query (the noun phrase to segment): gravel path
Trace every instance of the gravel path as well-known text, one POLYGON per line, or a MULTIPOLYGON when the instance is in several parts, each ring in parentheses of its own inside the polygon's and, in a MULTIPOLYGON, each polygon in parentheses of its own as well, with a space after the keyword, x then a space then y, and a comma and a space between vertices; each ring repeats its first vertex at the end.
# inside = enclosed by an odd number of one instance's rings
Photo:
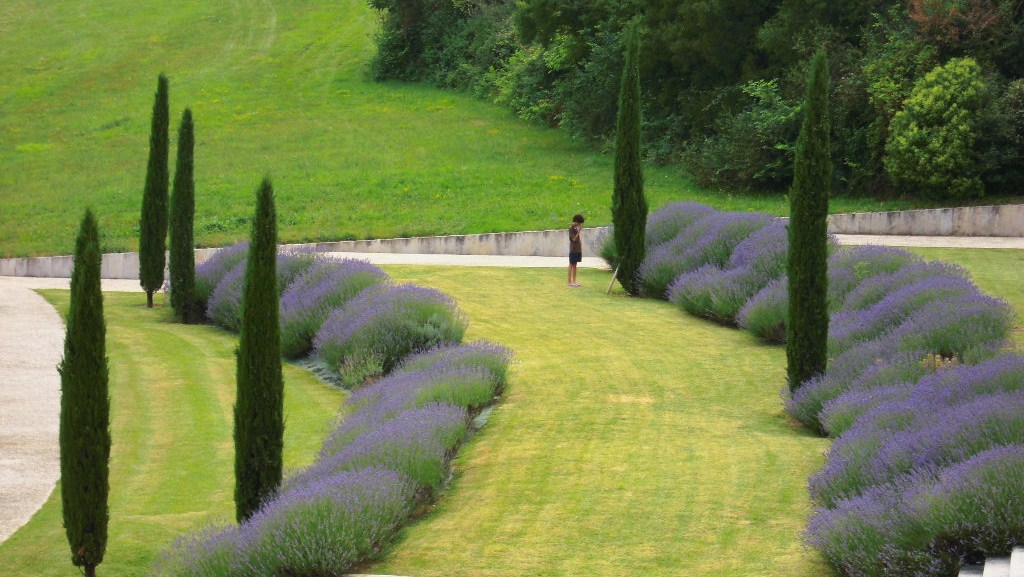
POLYGON ((59 423, 60 381, 56 369, 63 352, 64 326, 57 312, 40 296, 27 288, 0 282, 0 376, 0 541, 4 540, 28 520, 49 496, 59 476, 59 452, 57 440, 59 423))

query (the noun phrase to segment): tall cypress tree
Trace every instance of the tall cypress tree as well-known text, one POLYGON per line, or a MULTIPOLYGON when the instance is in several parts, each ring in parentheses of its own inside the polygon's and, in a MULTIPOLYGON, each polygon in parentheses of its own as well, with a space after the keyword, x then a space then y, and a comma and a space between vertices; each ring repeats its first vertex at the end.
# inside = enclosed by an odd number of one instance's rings
POLYGON ((278 301, 276 274, 276 219, 271 181, 265 177, 258 192, 257 208, 253 222, 242 303, 242 320, 237 358, 237 396, 234 415, 235 467, 236 484, 235 489, 236 518, 240 523, 256 512, 260 505, 279 485, 281 478, 284 423, 283 418, 283 387, 278 320, 278 301))
POLYGON ((791 199, 791 211, 788 234, 789 322, 787 326, 787 342, 788 382, 791 390, 795 390, 809 379, 825 371, 827 359, 827 338, 829 319, 827 300, 827 219, 832 170, 830 155, 828 107, 828 64, 826 54, 820 49, 812 59, 808 77, 803 122, 797 143, 791 199))
POLYGON ((641 162, 641 118, 639 70, 638 66, 639 38, 638 22, 634 20, 625 30, 625 63, 622 77, 617 116, 614 189, 612 207, 615 245, 619 256, 618 280, 630 294, 637 295, 640 289, 637 279, 637 272, 645 256, 645 231, 648 207, 644 192, 644 186, 641 162))
POLYGON ((194 291, 194 276, 195 268, 193 228, 194 222, 194 130, 191 110, 186 108, 183 114, 178 135, 176 168, 171 199, 170 236, 170 260, 171 302, 176 318, 185 323, 195 322, 196 318, 194 291))
POLYGON ((75 566, 83 567, 87 576, 95 576, 96 567, 104 560, 108 529, 109 460, 111 441, 109 426, 108 370, 105 349, 105 325, 100 280, 101 257, 97 224, 92 212, 87 210, 77 239, 71 282, 71 297, 67 323, 63 358, 58 368, 61 378, 61 406, 59 434, 63 523, 75 566))
POLYGON ((168 201, 168 158, 169 140, 168 83, 165 75, 159 74, 152 115, 149 158, 140 219, 140 231, 139 252, 140 268, 139 273, 140 283, 147 295, 147 307, 153 307, 153 293, 161 288, 164 281, 168 201))

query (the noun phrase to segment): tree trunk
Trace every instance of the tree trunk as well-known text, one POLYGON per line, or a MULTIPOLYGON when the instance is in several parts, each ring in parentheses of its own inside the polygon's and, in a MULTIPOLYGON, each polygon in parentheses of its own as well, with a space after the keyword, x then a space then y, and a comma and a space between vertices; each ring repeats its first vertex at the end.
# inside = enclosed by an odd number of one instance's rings
POLYGON ((146 291, 147 297, 147 308, 153 308, 153 291, 146 291))

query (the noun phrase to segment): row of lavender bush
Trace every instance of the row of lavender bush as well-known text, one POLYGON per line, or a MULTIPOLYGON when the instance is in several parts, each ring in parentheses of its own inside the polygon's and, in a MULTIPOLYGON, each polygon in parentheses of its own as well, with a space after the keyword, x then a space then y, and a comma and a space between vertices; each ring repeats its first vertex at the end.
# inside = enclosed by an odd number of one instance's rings
MULTIPOLYGON (((364 260, 336 259, 312 252, 283 252, 278 255, 278 287, 280 296, 281 353, 288 358, 300 358, 312 352, 339 372, 342 382, 353 387, 391 370, 409 353, 445 343, 461 342, 467 322, 452 298, 436 290, 410 285, 393 285, 382 270, 364 260)), ((196 268, 197 298, 206 302, 207 315, 213 322, 235 331, 240 325, 242 286, 246 264, 247 244, 243 243, 225 248, 196 268)))
MULTIPOLYGON (((1010 305, 980 292, 962 267, 924 260, 906 251, 880 247, 838 247, 832 243, 829 265, 829 364, 825 373, 801 386, 785 403, 788 413, 814 430, 836 437, 823 468, 810 479, 810 491, 816 507, 805 536, 844 576, 953 575, 965 558, 1005 552, 1024 539, 1024 358, 1008 350, 1006 339, 1015 319, 1010 305)), ((648 223, 648 256, 640 270, 641 284, 649 295, 666 298, 689 313, 745 329, 769 341, 784 343, 788 308, 786 278, 787 232, 785 222, 760 215, 721 213, 695 203, 677 203, 652 214, 648 223)), ((604 255, 614 262, 614 250, 606 246, 604 255)))
MULTIPOLYGON (((160 560, 155 573, 164 576, 339 576, 377 555, 411 513, 432 497, 446 478, 449 460, 470 429, 472 416, 495 399, 504 387, 511 351, 490 343, 459 344, 466 324, 453 300, 439 292, 417 287, 391 285, 383 271, 363 261, 335 260, 310 253, 281 253, 278 265, 283 350, 296 357, 312 351, 326 358, 348 382, 363 385, 348 398, 314 465, 288 476, 277 493, 251 518, 238 526, 215 527, 176 541, 160 560)), ((201 297, 207 299, 209 317, 229 328, 237 327, 245 247, 237 245, 219 252, 196 270, 201 297)))

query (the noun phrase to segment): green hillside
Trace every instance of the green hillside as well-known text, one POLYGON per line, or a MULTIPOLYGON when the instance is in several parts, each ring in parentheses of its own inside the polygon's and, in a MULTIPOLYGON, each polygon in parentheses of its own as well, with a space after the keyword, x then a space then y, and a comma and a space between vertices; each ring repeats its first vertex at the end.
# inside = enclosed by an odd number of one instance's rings
MULTIPOLYGON (((107 251, 134 250, 148 146, 149 117, 157 76, 162 70, 170 77, 172 140, 183 108, 190 105, 196 118, 197 242, 205 247, 239 240, 245 236, 253 191, 265 172, 275 178, 282 242, 424 234, 464 233, 561 227, 574 212, 587 212, 593 225, 610 222, 611 159, 570 140, 561 132, 522 122, 500 108, 466 95, 413 84, 374 83, 365 76, 378 18, 363 0, 286 2, 254 1, 176 3, 117 0, 101 3, 11 0, 0 4, 0 200, 0 256, 70 253, 77 221, 87 205, 96 209, 107 251)), ((694 190, 675 169, 648 168, 647 178, 652 208, 674 198, 692 198, 734 210, 785 211, 784 199, 777 196, 729 196, 694 190)), ((871 209, 871 201, 841 201, 832 210, 871 209)))

